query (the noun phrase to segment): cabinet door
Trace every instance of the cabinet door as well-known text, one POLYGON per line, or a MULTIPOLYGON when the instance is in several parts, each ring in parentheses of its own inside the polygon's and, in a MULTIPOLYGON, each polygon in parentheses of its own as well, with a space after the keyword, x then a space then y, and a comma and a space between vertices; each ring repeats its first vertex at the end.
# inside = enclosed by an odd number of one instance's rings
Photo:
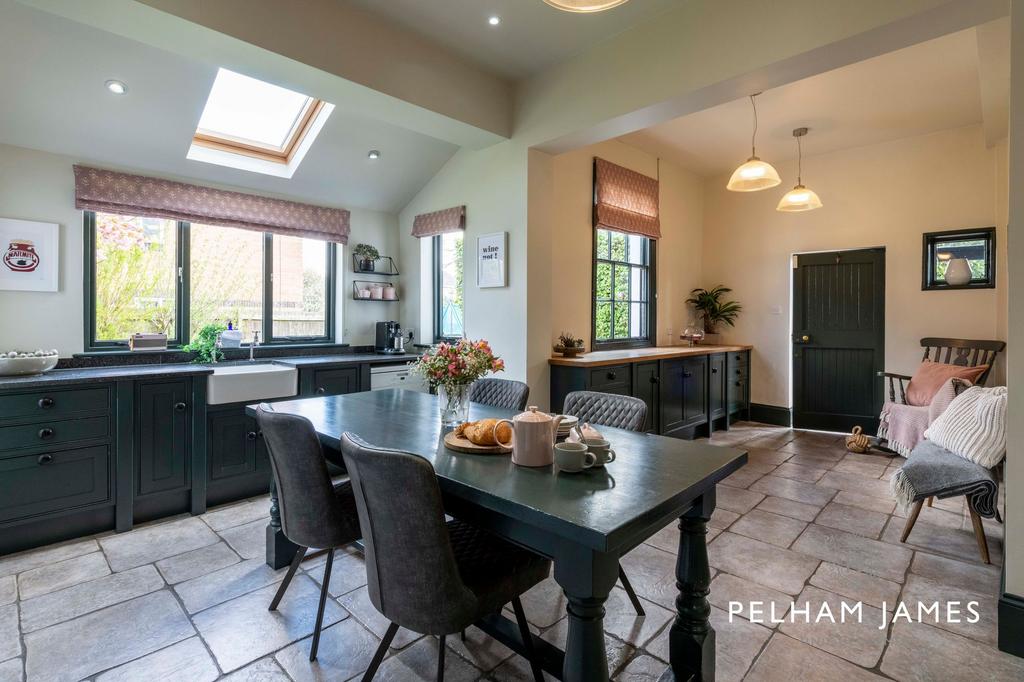
POLYGON ((230 409, 211 413, 208 418, 207 453, 209 465, 209 479, 213 481, 251 473, 256 470, 256 445, 257 435, 255 421, 244 413, 244 409, 230 409))
POLYGON ((712 419, 717 419, 726 415, 727 388, 726 353, 709 355, 709 393, 710 411, 712 419))
POLYGON ((633 396, 643 399, 647 407, 645 426, 645 431, 649 433, 657 433, 658 411, 658 393, 659 371, 657 362, 635 363, 633 370, 633 396))
POLYGON ((733 413, 747 409, 749 401, 749 360, 747 354, 743 353, 730 353, 727 374, 727 394, 728 412, 733 413))
POLYGON ((360 390, 359 379, 360 371, 358 366, 313 370, 313 388, 314 395, 339 395, 357 392, 360 390))
POLYGON ((136 494, 141 495, 190 488, 190 420, 191 412, 188 405, 191 393, 190 379, 165 382, 143 383, 137 386, 137 469, 136 494))
POLYGON ((658 402, 661 434, 671 436, 686 428, 686 420, 684 412, 684 370, 683 359, 678 358, 663 360, 659 363, 658 402))
POLYGON ((708 407, 708 365, 706 356, 686 358, 683 361, 683 413, 686 426, 692 426, 702 424, 707 421, 708 407))

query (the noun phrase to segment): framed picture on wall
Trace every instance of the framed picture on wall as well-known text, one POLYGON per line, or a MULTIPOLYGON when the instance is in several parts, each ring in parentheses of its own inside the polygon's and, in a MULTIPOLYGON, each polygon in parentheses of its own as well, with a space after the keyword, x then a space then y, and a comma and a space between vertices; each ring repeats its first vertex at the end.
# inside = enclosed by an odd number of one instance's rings
POLYGON ((57 292, 58 288, 59 224, 0 218, 0 290, 40 291, 57 292))
POLYGON ((507 248, 507 231, 478 236, 478 251, 477 284, 479 288, 506 287, 508 282, 507 262, 506 258, 507 248))

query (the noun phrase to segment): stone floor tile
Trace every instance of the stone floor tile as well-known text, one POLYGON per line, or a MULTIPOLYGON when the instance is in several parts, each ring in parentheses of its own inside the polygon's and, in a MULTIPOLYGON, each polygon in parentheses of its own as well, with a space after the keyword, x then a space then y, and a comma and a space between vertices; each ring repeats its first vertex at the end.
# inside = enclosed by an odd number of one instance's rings
MULTIPOLYGON (((320 590, 305 576, 297 575, 289 587, 288 598, 284 599, 276 611, 269 611, 267 607, 276 589, 273 585, 250 593, 206 610, 193 617, 193 622, 214 655, 223 672, 234 671, 272 652, 312 634, 316 616, 320 590)), ((330 599, 326 604, 323 623, 325 628, 348 617, 347 612, 330 599)))
MULTIPOLYGON (((677 523, 673 522, 654 535, 647 539, 645 543, 663 551, 673 554, 677 554, 680 535, 680 531, 678 530, 677 523)), ((709 531, 718 530, 709 524, 709 531)))
POLYGON ((22 628, 24 632, 31 632, 87 614, 91 612, 159 590, 164 586, 164 582, 153 565, 145 565, 121 573, 117 573, 21 602, 22 628))
POLYGON ((858 603, 831 592, 809 585, 796 599, 796 605, 780 628, 781 632, 829 653, 866 668, 873 668, 880 659, 886 644, 886 630, 879 627, 884 623, 882 610, 862 603, 855 613, 843 613, 844 604, 851 609, 857 609, 858 603), (808 609, 807 616, 803 615, 798 609, 808 609), (818 618, 827 607, 827 614, 818 618))
POLYGON ((168 584, 172 585, 205 575, 239 562, 239 557, 228 545, 222 542, 218 543, 173 556, 156 562, 156 566, 168 584))
MULTIPOLYGON (((918 517, 918 521, 942 527, 973 532, 973 525, 966 505, 962 510, 954 511, 924 505, 918 517)), ((983 519, 983 523, 989 521, 985 526, 986 537, 991 540, 1002 540, 1004 527, 994 520, 983 519)), ((909 509, 898 505, 893 515, 903 518, 908 517, 909 509)))
POLYGON ((120 666, 97 676, 96 682, 137 682, 142 679, 148 682, 211 682, 219 677, 219 673, 215 664, 199 637, 193 637, 120 666))
POLYGON ((636 647, 641 647, 654 637, 657 632, 675 616, 675 612, 653 603, 643 600, 643 604, 646 616, 639 618, 625 591, 616 586, 605 603, 604 631, 636 647))
POLYGON ((827 468, 815 467, 792 463, 788 461, 776 467, 772 474, 774 476, 812 483, 820 479, 828 470, 827 468))
POLYGON ((830 502, 815 519, 815 523, 871 538, 877 540, 889 518, 887 514, 863 509, 859 507, 851 506, 830 502))
POLYGON ((125 570, 153 562, 198 548, 216 543, 219 538, 199 518, 190 517, 182 519, 160 523, 136 529, 131 532, 108 536, 99 541, 105 553, 111 568, 116 572, 125 570))
POLYGON ((19 633, 19 616, 17 604, 0 607, 0 661, 21 655, 22 651, 19 633))
POLYGON ((779 451, 788 454, 796 455, 829 456, 836 457, 841 456, 844 452, 839 445, 833 442, 829 443, 816 442, 798 438, 778 447, 779 451))
POLYGON ((260 497, 211 509, 201 516, 202 520, 214 531, 220 531, 229 528, 246 524, 260 520, 269 521, 269 515, 270 505, 269 496, 260 496, 260 497))
POLYGON ((947 585, 912 573, 908 577, 900 599, 911 608, 915 617, 918 603, 928 605, 939 603, 939 613, 922 615, 921 619, 928 624, 996 647, 998 638, 997 623, 998 598, 993 594, 983 594, 976 591, 947 585), (977 622, 968 622, 974 619, 966 606, 972 601, 977 603, 974 610, 979 614, 977 622), (961 602, 953 606, 955 612, 947 612, 947 605, 951 602, 961 602))
POLYGON ((881 672, 896 679, 933 680, 972 682, 976 680, 1008 681, 1024 679, 1024 660, 1002 652, 978 642, 923 623, 906 623, 901 621, 893 625, 890 643, 883 657, 880 668, 881 672))
POLYGON ((829 502, 835 494, 834 490, 814 484, 773 476, 765 476, 751 486, 750 490, 807 504, 823 506, 829 502))
POLYGON ((102 552, 94 552, 89 554, 31 569, 17 575, 19 599, 25 600, 108 575, 111 571, 102 552))
MULTIPOLYGON (((909 548, 915 548, 946 555, 969 562, 981 564, 981 557, 973 530, 963 530, 938 526, 918 519, 905 543, 900 543, 900 537, 905 524, 905 519, 893 516, 883 532, 881 539, 886 542, 909 548)), ((991 538, 987 541, 991 561, 997 565, 1002 564, 1002 547, 999 541, 991 538)))
POLYGON ((886 608, 890 610, 898 600, 901 588, 900 584, 825 561, 819 567, 810 580, 810 584, 850 599, 857 600, 878 608, 882 608, 883 602, 887 604, 886 608))
MULTIPOLYGON (((374 682, 403 682, 412 681, 433 682, 436 678, 439 641, 437 637, 424 637, 413 645, 385 659, 374 677, 374 682)), ((481 672, 459 656, 447 651, 445 656, 444 679, 448 682, 472 682, 480 678, 481 672)), ((457 634, 446 639, 457 638, 457 634)))
MULTIPOLYGON (((750 667, 753 661, 773 632, 765 627, 751 623, 744 619, 736 616, 730 618, 727 612, 712 606, 710 617, 710 621, 716 635, 716 682, 739 682, 750 667)), ((668 642, 668 628, 648 648, 649 652, 667 662, 669 653, 668 642)))
MULTIPOLYGON (((338 597, 361 587, 367 584, 365 563, 362 555, 354 550, 342 548, 336 550, 328 590, 332 596, 338 597)), ((318 565, 310 566, 302 565, 305 571, 319 586, 323 580, 325 559, 318 565)))
POLYGON ((772 513, 753 509, 729 527, 730 532, 735 533, 783 547, 788 547, 800 534, 806 526, 806 522, 772 513))
MULTIPOLYGON (((740 517, 740 514, 718 506, 714 511, 707 525, 712 528, 726 529, 732 523, 740 517)), ((677 524, 673 522, 672 526, 677 528, 677 524)))
MULTIPOLYGON (((839 658, 777 632, 769 642, 746 678, 750 682, 786 682, 798 680, 802 682, 834 682, 839 679, 845 682, 879 682, 882 678, 839 658)), ((909 679, 923 679, 913 677, 909 679)))
POLYGON ((167 589, 139 597, 39 631, 25 635, 27 679, 32 680, 45 680, 49 682, 76 681, 143 656, 193 636, 196 632, 173 596, 167 589))
POLYGON ((884 514, 892 514, 896 506, 895 500, 884 500, 880 498, 849 491, 841 490, 832 501, 834 502, 884 514))
POLYGON ((804 521, 812 521, 822 509, 822 505, 811 505, 780 497, 768 496, 756 507, 759 510, 786 516, 804 521))
POLYGON ((486 672, 492 671, 512 656, 514 652, 476 627, 472 626, 466 629, 466 639, 464 643, 459 636, 447 637, 446 646, 475 667, 486 672))
POLYGON ((353 618, 349 618, 322 630, 317 659, 314 663, 308 660, 313 637, 307 637, 276 653, 275 658, 295 682, 323 682, 349 679, 366 670, 380 641, 353 618))
POLYGON ((793 455, 790 453, 780 452, 773 448, 767 448, 755 446, 753 442, 744 444, 744 449, 748 450, 748 461, 755 464, 777 466, 788 460, 793 455))
POLYGON ((762 473, 743 467, 721 481, 721 484, 738 488, 745 488, 763 476, 762 473))
MULTIPOLYGON (((286 569, 275 571, 262 560, 254 559, 235 564, 206 575, 178 584, 173 588, 191 615, 211 607, 264 587, 275 584, 283 579, 286 569)), ((289 601, 294 580, 283 598, 282 603, 289 601)))
POLYGON ((866 573, 902 583, 904 575, 912 557, 912 552, 908 549, 822 526, 811 524, 795 542, 792 548, 799 552, 866 573))
POLYGON ((12 575, 0 578, 0 606, 12 603, 18 598, 18 594, 16 576, 12 575))
POLYGON ((881 498, 887 501, 893 500, 888 482, 855 474, 841 473, 830 471, 819 480, 817 485, 827 488, 850 491, 881 498))
POLYGON ((543 629, 551 626, 566 615, 567 601, 561 588, 553 577, 549 577, 526 592, 521 597, 525 614, 529 623, 543 629))
POLYGON ((634 590, 639 596, 671 609, 678 592, 675 583, 676 556, 646 545, 641 545, 619 560, 634 590))
POLYGON ((865 453, 860 453, 848 452, 845 457, 846 461, 867 464, 880 464, 888 466, 892 465, 894 461, 906 461, 903 458, 889 455, 880 451, 872 451, 865 453))
POLYGON ((762 624, 773 629, 788 611, 793 601, 792 596, 726 573, 718 573, 711 582, 708 599, 711 604, 727 613, 731 612, 753 622, 762 624))
POLYGON ((798 594, 819 563, 817 559, 726 531, 714 540, 708 547, 710 564, 720 570, 793 595, 798 594))
MULTIPOLYGON (((390 623, 376 608, 371 601, 366 587, 362 587, 347 594, 337 600, 341 605, 375 635, 382 639, 390 623)), ((402 649, 422 637, 422 633, 416 633, 401 627, 397 632, 390 646, 391 649, 402 649)))
POLYGON ((998 595, 1000 587, 1000 569, 996 566, 960 561, 924 552, 916 552, 910 569, 912 573, 958 589, 974 591, 990 595, 998 595))
MULTIPOLYGON (((622 640, 616 636, 608 636, 610 631, 606 626, 605 648, 609 671, 613 675, 628 659, 636 650, 634 646, 622 640)), ((564 650, 566 645, 566 640, 568 632, 568 618, 564 618, 554 626, 544 632, 541 638, 550 643, 564 650)), ((511 664, 517 668, 523 668, 526 661, 516 664, 510 659, 511 664)), ((634 611, 634 620, 644 620, 636 617, 634 611)), ((650 631, 652 635, 658 630, 654 629, 650 631)), ((645 639, 654 639, 652 636, 645 639)), ((532 680, 531 676, 525 679, 532 680)), ((523 658, 517 656, 513 658, 523 658)))
POLYGON ((94 539, 75 540, 42 548, 28 550, 0 558, 0 577, 4 577, 17 574, 38 567, 47 565, 85 554, 97 551, 99 547, 94 539))
POLYGON ((843 453, 822 450, 807 454, 800 454, 794 455, 785 462, 799 465, 830 469, 840 462, 844 457, 843 453))
POLYGON ((0 664, 0 682, 24 682, 24 664, 21 658, 14 658, 0 664))
POLYGON ((244 559, 265 559, 266 551, 266 528, 269 522, 265 519, 259 519, 249 523, 219 531, 219 535, 244 559))
POLYGON ((705 542, 709 543, 717 536, 724 531, 721 529, 709 527, 707 531, 705 542))
POLYGON ((267 657, 257 661, 220 679, 219 682, 293 682, 273 658, 267 657))
POLYGON ((630 661, 628 665, 614 678, 615 682, 658 682, 668 666, 666 663, 647 655, 640 655, 630 661))
POLYGON ((879 479, 885 472, 887 468, 886 464, 882 462, 867 463, 852 461, 847 457, 836 465, 832 470, 833 472, 858 475, 873 479, 879 479))
POLYGON ((765 495, 747 490, 728 486, 717 486, 716 491, 716 505, 723 509, 742 514, 747 512, 759 503, 765 495))
POLYGON ((770 473, 775 469, 777 465, 761 461, 750 461, 748 458, 748 461, 741 470, 753 471, 762 474, 766 474, 770 473))

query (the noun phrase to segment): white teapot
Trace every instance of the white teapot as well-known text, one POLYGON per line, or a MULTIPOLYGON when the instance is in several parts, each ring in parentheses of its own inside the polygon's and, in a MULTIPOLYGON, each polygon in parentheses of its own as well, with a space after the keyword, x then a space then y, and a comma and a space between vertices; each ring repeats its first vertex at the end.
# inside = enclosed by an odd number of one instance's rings
POLYGON ((553 449, 557 434, 558 424, 565 418, 561 415, 554 417, 539 411, 537 406, 529 406, 526 412, 516 415, 512 420, 502 419, 495 424, 494 430, 495 440, 502 446, 512 448, 512 461, 517 465, 531 467, 540 467, 552 465, 553 460, 553 449), (498 424, 507 423, 511 425, 513 434, 512 443, 503 443, 498 437, 498 424))

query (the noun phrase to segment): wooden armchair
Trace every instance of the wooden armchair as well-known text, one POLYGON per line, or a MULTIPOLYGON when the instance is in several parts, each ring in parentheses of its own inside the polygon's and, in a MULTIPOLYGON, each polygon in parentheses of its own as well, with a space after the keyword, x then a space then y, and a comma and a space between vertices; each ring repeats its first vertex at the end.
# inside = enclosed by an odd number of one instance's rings
MULTIPOLYGON (((923 361, 928 360, 967 367, 975 367, 981 365, 988 365, 989 369, 976 379, 975 385, 984 385, 998 354, 1005 349, 1006 343, 1002 341, 990 340, 973 340, 929 337, 921 339, 920 344, 924 349, 923 361)), ((912 377, 905 375, 880 371, 878 375, 888 380, 888 395, 890 401, 906 404, 906 385, 912 377), (896 390, 898 384, 898 396, 896 390)))

